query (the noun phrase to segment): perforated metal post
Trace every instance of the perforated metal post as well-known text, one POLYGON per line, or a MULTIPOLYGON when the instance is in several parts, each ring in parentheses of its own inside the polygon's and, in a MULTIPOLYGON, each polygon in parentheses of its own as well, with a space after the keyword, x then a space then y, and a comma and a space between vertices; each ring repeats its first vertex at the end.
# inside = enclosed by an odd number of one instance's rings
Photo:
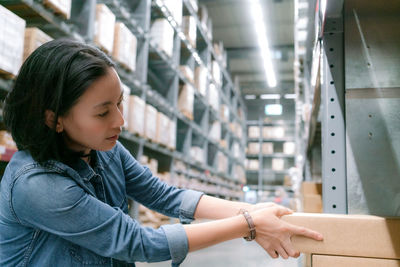
POLYGON ((327 18, 323 41, 323 63, 321 75, 322 85, 321 99, 322 107, 322 162, 323 196, 323 211, 326 213, 338 213, 347 214, 347 208, 346 168, 346 144, 344 92, 344 55, 343 18, 327 18))

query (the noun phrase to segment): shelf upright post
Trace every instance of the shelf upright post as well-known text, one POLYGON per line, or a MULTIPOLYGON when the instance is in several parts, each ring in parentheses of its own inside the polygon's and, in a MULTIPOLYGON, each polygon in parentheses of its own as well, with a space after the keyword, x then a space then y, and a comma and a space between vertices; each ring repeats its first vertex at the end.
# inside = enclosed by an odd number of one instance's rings
POLYGON ((345 118, 345 107, 344 103, 345 99, 344 70, 344 44, 343 21, 343 15, 338 18, 326 18, 325 30, 323 40, 323 47, 322 74, 321 85, 322 91, 321 97, 322 103, 322 151, 323 209, 325 213, 338 213, 347 214, 347 197, 346 174, 346 141, 345 118))
POLYGON ((258 121, 259 131, 259 152, 258 157, 259 163, 258 182, 258 187, 257 198, 259 202, 261 195, 261 194, 263 190, 263 165, 262 146, 262 141, 263 143, 262 137, 263 139, 262 133, 262 129, 263 125, 262 122, 262 118, 260 117, 258 121))

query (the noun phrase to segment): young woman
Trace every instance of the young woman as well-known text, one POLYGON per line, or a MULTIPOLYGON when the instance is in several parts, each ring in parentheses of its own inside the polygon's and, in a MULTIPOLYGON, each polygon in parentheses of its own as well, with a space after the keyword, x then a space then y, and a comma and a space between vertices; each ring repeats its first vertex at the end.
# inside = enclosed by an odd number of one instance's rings
POLYGON ((141 166, 117 140, 124 122, 121 108, 122 94, 121 83, 111 60, 98 49, 78 42, 67 40, 55 40, 40 46, 23 64, 14 87, 5 100, 4 119, 19 149, 8 165, 1 182, 0 195, 0 266, 134 266, 135 260, 152 262, 172 259, 172 264, 177 267, 189 252, 235 238, 246 237, 253 239, 266 250, 271 257, 297 257, 300 253, 294 249, 290 241, 291 235, 301 235, 318 240, 322 239, 321 235, 313 231, 287 224, 278 218, 292 211, 280 206, 266 203, 254 205, 217 199, 192 190, 183 190, 167 185, 152 175, 148 168, 141 166), (214 221, 194 225, 182 224, 166 225, 156 229, 144 227, 128 216, 127 196, 154 210, 173 217, 179 217, 184 224, 196 218, 216 219, 214 221), (250 231, 249 226, 254 224, 255 230, 250 231))

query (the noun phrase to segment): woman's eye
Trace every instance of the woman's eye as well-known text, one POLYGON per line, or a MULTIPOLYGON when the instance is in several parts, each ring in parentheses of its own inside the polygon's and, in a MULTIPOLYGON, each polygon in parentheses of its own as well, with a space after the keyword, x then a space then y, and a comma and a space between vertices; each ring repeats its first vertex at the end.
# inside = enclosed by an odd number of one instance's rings
POLYGON ((105 117, 108 113, 108 111, 105 112, 97 115, 100 117, 105 117))

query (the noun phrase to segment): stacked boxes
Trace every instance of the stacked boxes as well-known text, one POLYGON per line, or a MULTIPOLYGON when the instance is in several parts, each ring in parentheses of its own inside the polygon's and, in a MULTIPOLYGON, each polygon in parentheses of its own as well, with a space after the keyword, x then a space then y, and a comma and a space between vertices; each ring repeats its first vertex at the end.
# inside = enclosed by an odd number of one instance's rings
POLYGON ((226 156, 220 150, 217 154, 217 171, 221 173, 226 173, 227 171, 228 164, 228 160, 226 156))
POLYGON ((169 23, 167 19, 156 19, 152 25, 151 28, 150 33, 150 37, 156 46, 163 51, 170 57, 172 57, 173 53, 174 34, 174 30, 170 24, 169 23))
POLYGON ((134 71, 136 67, 136 61, 137 41, 136 37, 132 34, 130 30, 121 22, 115 23, 115 28, 114 43, 113 47, 112 56, 120 63, 129 70, 134 71))
POLYGON ((257 126, 249 126, 248 129, 248 138, 259 138, 260 136, 260 128, 257 126))
POLYGON ((235 141, 232 146, 232 150, 233 156, 234 158, 239 159, 242 154, 240 152, 240 148, 239 143, 235 141))
POLYGON ((172 121, 171 119, 169 126, 169 141, 167 147, 173 150, 174 149, 176 148, 176 121, 172 121))
POLYGON ((169 134, 167 134, 169 129, 168 128, 170 124, 170 120, 167 116, 160 112, 157 112, 157 118, 156 137, 156 142, 157 142, 166 146, 168 145, 169 141, 169 134))
POLYGON ((247 165, 247 169, 250 170, 259 170, 259 160, 250 159, 249 161, 248 159, 247 165))
POLYGON ((96 9, 96 21, 95 26, 94 41, 101 49, 110 54, 111 54, 113 48, 114 42, 114 37, 115 23, 116 17, 105 4, 97 4, 96 9))
POLYGON ((242 166, 238 165, 235 165, 234 170, 233 177, 234 175, 235 179, 241 183, 246 183, 246 180, 245 171, 242 166))
POLYGON ((179 90, 178 103, 178 109, 187 117, 192 120, 193 120, 193 114, 194 94, 194 90, 192 86, 188 84, 184 84, 179 90))
POLYGON ((29 27, 31 28, 26 28, 25 32, 24 47, 23 61, 25 61, 28 56, 41 45, 52 40, 53 39, 39 29, 35 27, 29 27))
POLYGON ((203 66, 197 66, 195 70, 195 76, 194 81, 196 89, 200 92, 199 93, 203 95, 204 96, 206 96, 207 80, 207 69, 203 66))
POLYGON ((132 133, 137 134, 141 136, 145 136, 145 125, 144 127, 145 119, 145 107, 146 105, 144 101, 139 97, 134 95, 130 95, 129 98, 129 106, 128 127, 128 131, 132 133))
POLYGON ((354 267, 383 266, 387 267, 392 266, 399 266, 400 262, 400 218, 389 218, 367 215, 350 215, 326 214, 294 213, 296 214, 283 216, 283 220, 292 224, 312 229, 322 234, 325 240, 321 241, 317 241, 300 236, 293 236, 291 239, 295 249, 301 252, 312 254, 311 258, 313 267, 318 267, 349 266, 354 267))
POLYGON ((221 125, 219 121, 214 121, 211 125, 209 132, 209 138, 217 142, 221 139, 221 125))
POLYGON ((223 104, 221 104, 220 107, 220 116, 223 121, 227 123, 229 122, 229 109, 227 105, 223 104))
POLYGON ((283 153, 286 154, 292 155, 295 154, 296 148, 295 143, 293 142, 285 142, 283 145, 283 153))
POLYGON ((263 138, 274 138, 272 139, 284 138, 285 133, 285 129, 282 127, 276 127, 264 126, 262 129, 262 134, 263 138))
POLYGON ((258 154, 259 154, 260 150, 260 144, 255 142, 252 142, 248 143, 248 154, 253 154, 251 155, 258 154))
POLYGON ((218 112, 219 110, 219 93, 215 85, 211 83, 209 87, 209 90, 208 101, 210 105, 214 110, 218 112))
POLYGON ((179 68, 180 70, 184 76, 190 83, 194 83, 194 74, 192 70, 189 66, 185 65, 183 65, 179 66, 179 68))
POLYGON ((303 182, 301 186, 301 191, 303 206, 303 210, 304 212, 313 213, 322 213, 323 209, 322 204, 322 184, 317 182, 310 182, 306 181, 308 182, 303 182))
POLYGON ((220 67, 217 61, 213 60, 212 63, 212 74, 214 79, 218 86, 220 86, 222 84, 222 80, 221 71, 220 67))
POLYGON ((49 7, 55 11, 55 13, 62 15, 64 18, 68 19, 70 18, 71 8, 71 0, 43 0, 43 4, 49 7))
POLYGON ((144 136, 148 139, 154 142, 156 142, 156 136, 157 124, 155 123, 157 120, 157 110, 153 106, 146 104, 145 111, 144 130, 144 136))
POLYGON ((189 42, 193 47, 194 48, 196 48, 196 39, 197 31, 195 18, 192 16, 185 16, 183 17, 182 26, 182 30, 189 42))
POLYGON ((190 150, 190 155, 192 159, 194 159, 195 162, 203 163, 205 162, 204 149, 203 149, 200 147, 196 146, 192 146, 190 150))
POLYGON ((129 110, 130 94, 130 88, 124 84, 122 83, 121 83, 123 91, 122 112, 123 111, 124 124, 123 126, 126 130, 128 127, 129 120, 129 116, 130 108, 129 110))
POLYGON ((24 44, 25 25, 25 21, 7 9, 0 5, 0 69, 0 73, 3 72, 10 74, 14 76, 17 75, 22 63, 24 44))
POLYGON ((262 153, 265 155, 273 154, 274 152, 274 146, 272 142, 266 142, 262 143, 262 153))
POLYGON ((280 171, 284 170, 284 159, 278 158, 273 158, 272 161, 272 170, 276 171, 280 171))

